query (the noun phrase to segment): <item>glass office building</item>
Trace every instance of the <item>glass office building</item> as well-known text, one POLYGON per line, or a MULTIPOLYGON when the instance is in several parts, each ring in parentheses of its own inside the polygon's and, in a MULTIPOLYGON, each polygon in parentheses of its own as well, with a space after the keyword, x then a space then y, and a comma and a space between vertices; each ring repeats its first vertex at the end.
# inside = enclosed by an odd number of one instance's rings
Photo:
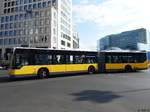
POLYGON ((2 55, 6 48, 17 47, 40 47, 58 49, 73 49, 73 39, 78 45, 78 39, 74 39, 73 37, 72 24, 72 0, 1 0, 0 3, 1 8, 0 11, 0 52, 2 55))
POLYGON ((123 32, 119 34, 109 35, 100 39, 98 43, 98 47, 99 45, 98 49, 101 50, 105 50, 109 49, 113 47, 114 48, 120 48, 124 50, 149 50, 150 48, 150 35, 149 31, 143 28, 139 29, 130 31, 123 32))

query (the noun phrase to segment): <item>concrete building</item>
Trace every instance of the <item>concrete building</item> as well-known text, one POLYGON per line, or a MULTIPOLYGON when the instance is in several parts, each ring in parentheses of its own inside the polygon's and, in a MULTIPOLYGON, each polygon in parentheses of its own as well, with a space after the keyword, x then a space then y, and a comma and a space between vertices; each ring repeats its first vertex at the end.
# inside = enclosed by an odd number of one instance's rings
MULTIPOLYGON (((0 50, 1 54, 5 54, 2 52, 4 52, 6 48, 15 47, 40 47, 56 49, 72 49, 74 48, 73 43, 74 38, 73 40, 72 15, 72 0, 1 0, 0 3, 1 8, 0 9, 0 50)), ((79 44, 78 41, 74 41, 78 43, 75 44, 79 44)))
POLYGON ((139 29, 130 31, 123 32, 119 34, 115 34, 106 36, 100 39, 98 43, 98 49, 101 50, 105 50, 109 49, 113 47, 120 48, 124 50, 149 50, 150 48, 150 32, 147 30, 143 28, 139 29))

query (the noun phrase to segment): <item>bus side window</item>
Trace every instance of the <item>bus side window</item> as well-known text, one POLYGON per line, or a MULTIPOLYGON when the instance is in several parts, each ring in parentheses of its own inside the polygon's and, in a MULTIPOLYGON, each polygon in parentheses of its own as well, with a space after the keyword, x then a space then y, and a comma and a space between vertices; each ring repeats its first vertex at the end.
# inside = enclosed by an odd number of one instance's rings
POLYGON ((70 64, 73 64, 74 62, 74 56, 72 54, 70 57, 70 64))
POLYGON ((122 56, 120 54, 118 57, 118 63, 122 63, 122 56))
POLYGON ((112 63, 112 59, 110 55, 107 55, 106 58, 106 63, 112 63))
POLYGON ((74 56, 72 55, 66 55, 66 63, 69 64, 73 64, 74 62, 74 56))
POLYGON ((112 63, 116 63, 116 56, 112 56, 112 63))
POLYGON ((52 55, 48 55, 48 64, 52 64, 52 55))
POLYGON ((53 58, 53 64, 65 64, 66 63, 65 56, 66 55, 54 55, 53 58))
POLYGON ((80 64, 82 64, 86 63, 86 56, 84 55, 83 54, 80 58, 80 64))
POLYGON ((74 62, 75 60, 75 64, 82 64, 82 57, 78 55, 76 55, 75 58, 74 62))
POLYGON ((132 55, 129 55, 128 58, 128 63, 133 63, 134 61, 133 57, 134 58, 132 55))
POLYGON ((36 54, 35 57, 35 61, 37 65, 45 65, 50 64, 49 57, 49 55, 47 54, 36 54))
POLYGON ((96 63, 96 57, 92 56, 91 57, 89 56, 90 57, 86 57, 85 62, 88 64, 92 63, 90 64, 95 63, 96 63))
POLYGON ((127 63, 128 57, 124 55, 122 57, 122 61, 123 63, 127 63))
POLYGON ((60 64, 60 55, 56 55, 55 60, 55 64, 60 64))
POLYGON ((77 64, 78 62, 78 57, 76 56, 74 56, 74 64, 77 64))
POLYGON ((52 61, 53 64, 58 64, 58 62, 57 55, 53 55, 52 57, 53 61, 52 59, 53 63, 52 61))
POLYGON ((85 55, 78 55, 74 56, 74 63, 77 64, 82 64, 86 63, 86 59, 85 55))
POLYGON ((62 64, 66 64, 65 55, 60 55, 60 58, 59 63, 62 64))
POLYGON ((92 57, 87 57, 86 60, 88 64, 93 63, 92 57))

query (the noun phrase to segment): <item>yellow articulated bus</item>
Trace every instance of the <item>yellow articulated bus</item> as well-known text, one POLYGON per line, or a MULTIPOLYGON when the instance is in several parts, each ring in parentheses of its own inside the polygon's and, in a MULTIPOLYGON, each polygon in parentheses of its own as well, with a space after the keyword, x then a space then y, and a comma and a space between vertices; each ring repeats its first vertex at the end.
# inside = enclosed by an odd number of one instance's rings
POLYGON ((62 50, 53 50, 46 48, 14 48, 13 53, 11 60, 11 65, 9 69, 9 73, 10 77, 17 77, 28 76, 32 75, 33 76, 37 76, 40 78, 48 77, 53 74, 59 73, 63 73, 82 72, 86 72, 93 73, 97 71, 98 70, 97 65, 97 52, 87 51, 80 51, 62 50))
POLYGON ((124 71, 129 72, 133 71, 142 70, 148 69, 148 62, 147 53, 144 51, 128 51, 124 50, 126 51, 103 51, 99 52, 99 63, 98 61, 99 65, 99 71, 124 71))
POLYGON ((75 73, 87 72, 91 74, 98 72, 121 71, 131 72, 132 71, 148 69, 148 64, 147 53, 142 51, 120 51, 116 52, 110 51, 103 51, 99 52, 89 51, 83 51, 63 50, 54 50, 46 48, 26 48, 16 47, 18 48, 13 48, 13 52, 12 52, 9 70, 9 76, 13 78, 17 77, 32 76, 37 76, 40 78, 45 78, 50 76, 54 74, 75 73))

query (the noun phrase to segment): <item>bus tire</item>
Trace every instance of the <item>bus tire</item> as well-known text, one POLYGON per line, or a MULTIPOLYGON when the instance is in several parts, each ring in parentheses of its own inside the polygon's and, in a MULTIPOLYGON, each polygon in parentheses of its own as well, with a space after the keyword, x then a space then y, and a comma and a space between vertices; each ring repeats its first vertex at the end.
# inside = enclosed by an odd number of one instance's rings
POLYGON ((133 70, 131 66, 130 65, 126 65, 125 68, 125 72, 132 72, 133 70))
POLYGON ((89 75, 90 74, 96 73, 94 72, 96 71, 94 66, 89 66, 88 71, 89 75))
POLYGON ((44 78, 48 78, 49 76, 49 70, 46 68, 43 68, 39 69, 37 74, 38 78, 43 79, 44 78))

